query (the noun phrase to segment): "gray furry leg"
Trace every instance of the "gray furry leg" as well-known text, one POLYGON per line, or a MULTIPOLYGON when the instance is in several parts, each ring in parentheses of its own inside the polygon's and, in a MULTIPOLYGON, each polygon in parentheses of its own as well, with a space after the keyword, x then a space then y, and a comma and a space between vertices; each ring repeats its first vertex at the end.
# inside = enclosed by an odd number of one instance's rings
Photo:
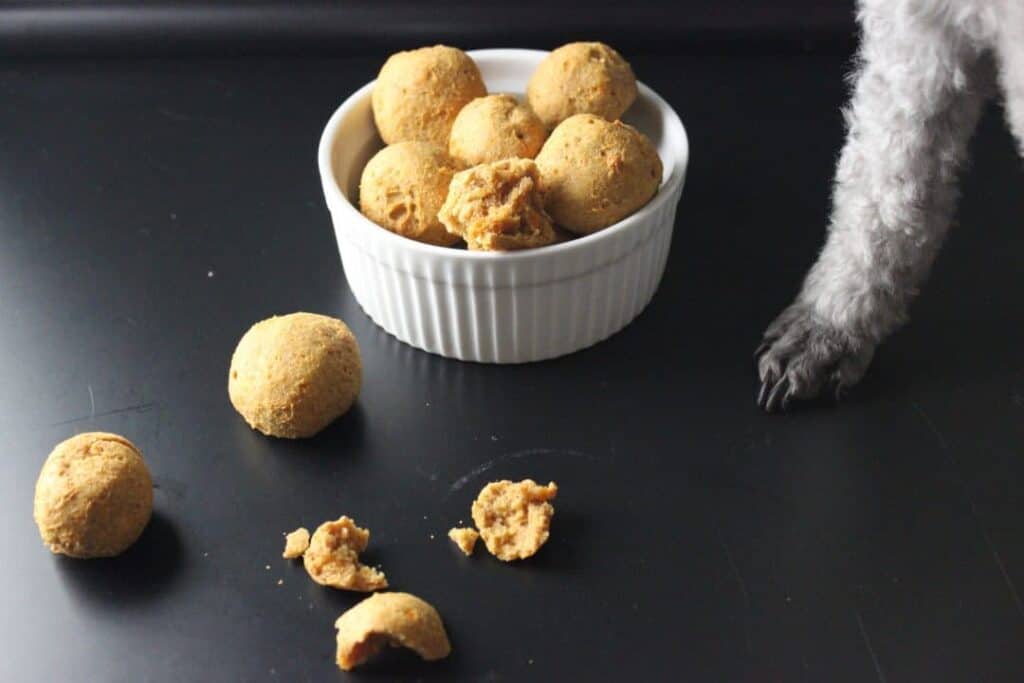
POLYGON ((1016 139, 1020 154, 1024 157, 1024 7, 1019 3, 1011 2, 1006 5, 1007 16, 1001 25, 997 48, 1000 83, 1003 92, 1006 115, 1009 126, 1016 139))
POLYGON ((907 3, 861 2, 860 18, 864 31, 854 93, 846 114, 849 133, 837 167, 831 219, 826 245, 807 276, 797 300, 771 324, 758 351, 758 371, 761 382, 759 405, 770 411, 785 407, 791 400, 811 398, 827 388, 838 393, 863 377, 878 344, 905 320, 909 304, 918 291, 947 232, 955 205, 957 170, 988 93, 982 85, 990 79, 991 64, 980 58, 978 49, 953 26, 942 25, 909 10, 907 3))

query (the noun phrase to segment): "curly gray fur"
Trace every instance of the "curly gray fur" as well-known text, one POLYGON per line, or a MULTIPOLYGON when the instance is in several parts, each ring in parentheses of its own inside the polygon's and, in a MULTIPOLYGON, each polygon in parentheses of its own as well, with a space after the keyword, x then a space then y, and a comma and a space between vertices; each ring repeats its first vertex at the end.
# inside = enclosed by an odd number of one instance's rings
POLYGON ((757 355, 761 389, 758 401, 769 412, 786 406, 792 399, 808 399, 829 388, 837 394, 862 378, 879 343, 906 320, 908 307, 925 279, 951 223, 957 197, 956 176, 984 104, 996 90, 996 74, 1005 98, 1008 121, 1024 154, 1024 3, 1020 0, 860 0, 857 13, 862 35, 851 102, 845 112, 848 135, 837 166, 828 239, 796 299, 769 327, 757 355))

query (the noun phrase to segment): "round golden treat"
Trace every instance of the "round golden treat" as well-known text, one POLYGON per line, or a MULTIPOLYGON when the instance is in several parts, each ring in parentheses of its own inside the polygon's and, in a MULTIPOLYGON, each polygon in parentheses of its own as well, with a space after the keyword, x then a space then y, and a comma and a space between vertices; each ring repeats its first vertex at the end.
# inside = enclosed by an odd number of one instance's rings
POLYGON ((589 234, 616 223, 645 205, 656 193, 662 178, 662 164, 651 141, 636 129, 619 121, 611 122, 593 115, 582 114, 568 118, 554 130, 535 161, 540 171, 545 209, 558 225, 577 234, 589 234))
POLYGON ((603 43, 595 42, 578 42, 564 45, 551 52, 537 67, 527 84, 527 99, 531 108, 548 127, 552 128, 571 116, 584 113, 591 114, 610 120, 618 119, 631 105, 637 97, 637 83, 631 67, 618 52, 603 43))
POLYGON ((512 95, 498 94, 474 99, 461 110, 455 120, 448 145, 450 155, 466 166, 470 166, 510 158, 534 158, 541 148, 548 132, 544 125, 533 111, 522 105, 512 95))
POLYGON ((368 545, 370 533, 367 529, 359 528, 351 518, 342 515, 338 520, 325 522, 316 529, 303 554, 304 567, 311 578, 318 584, 346 590, 368 592, 388 587, 386 576, 376 569, 362 564, 358 556, 368 545))
POLYGON ((414 595, 398 592, 376 593, 347 611, 336 620, 337 638, 336 663, 342 670, 349 671, 379 652, 386 645, 409 648, 426 661, 439 660, 449 655, 451 646, 439 614, 433 606, 414 595))
POLYGON ((361 176, 359 202, 362 213, 381 227, 408 238, 434 245, 449 246, 458 241, 458 237, 447 232, 436 215, 445 200, 451 179, 458 169, 457 163, 441 148, 431 143, 411 141, 391 145, 379 151, 366 165, 361 176))
POLYGON ((467 54, 456 48, 440 45, 396 53, 390 56, 381 69, 372 92, 372 108, 378 131, 385 143, 390 144, 408 140, 422 140, 445 146, 457 114, 471 100, 486 94, 486 88, 477 65, 467 54))
POLYGON ((538 171, 534 161, 526 159, 506 159, 500 161, 479 165, 456 174, 451 183, 447 198, 439 213, 439 218, 451 234, 463 237, 471 251, 506 251, 544 246, 555 241, 555 233, 550 219, 544 210, 539 188, 538 171))
POLYGON ((358 343, 345 323, 335 318, 308 313, 294 313, 261 321, 252 326, 240 340, 231 361, 228 386, 231 403, 251 427, 267 435, 290 438, 311 437, 349 410, 359 393, 362 379, 362 367, 358 343))
POLYGON ((471 508, 473 520, 489 552, 499 559, 507 562, 527 558, 535 554, 548 539, 551 519, 555 508, 548 502, 556 497, 558 488, 554 481, 543 487, 528 479, 518 482, 505 480, 489 483, 481 491, 471 508))
POLYGON ((151 517, 153 501, 153 490, 151 476, 139 450, 125 438, 114 434, 95 432, 79 434, 57 445, 45 461, 36 484, 33 515, 43 541, 51 551, 77 558, 111 557, 120 554, 137 540, 151 517))

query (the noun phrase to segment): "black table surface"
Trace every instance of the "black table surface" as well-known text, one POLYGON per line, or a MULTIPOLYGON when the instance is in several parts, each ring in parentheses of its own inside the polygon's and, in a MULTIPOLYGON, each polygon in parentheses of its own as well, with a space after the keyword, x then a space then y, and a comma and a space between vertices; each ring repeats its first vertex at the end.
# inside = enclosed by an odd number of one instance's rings
POLYGON ((884 347, 864 384, 838 409, 824 402, 778 417, 758 412, 751 355, 762 329, 793 294, 823 240, 833 165, 842 137, 845 55, 633 56, 636 72, 678 109, 691 135, 692 159, 665 278, 649 308, 625 330, 593 348, 549 363, 501 367, 448 361, 407 347, 380 330, 363 313, 347 289, 316 173, 315 148, 322 126, 341 99, 375 74, 384 54, 339 59, 5 60, 0 66, 0 429, 3 447, 0 583, 0 680, 226 681, 347 679, 334 665, 333 620, 361 596, 319 587, 294 563, 280 559, 283 531, 348 514, 373 531, 368 558, 384 567, 394 588, 414 592, 438 606, 455 647, 446 661, 427 665, 406 652, 390 653, 357 674, 366 680, 1024 681, 1024 504, 1019 493, 1024 472, 1024 252, 1022 171, 998 107, 989 110, 975 139, 957 227, 907 327, 884 347), (366 383, 354 410, 318 437, 296 442, 266 438, 250 430, 231 408, 225 388, 229 357, 240 335, 256 320, 297 309, 341 316, 362 344, 366 383), (123 433, 141 446, 155 478, 155 517, 137 545, 117 560, 75 561, 51 555, 41 544, 30 511, 39 465, 57 441, 93 429, 123 433), (445 537, 486 481, 526 477, 560 483, 551 540, 531 561, 505 566, 484 553, 464 559, 445 537))

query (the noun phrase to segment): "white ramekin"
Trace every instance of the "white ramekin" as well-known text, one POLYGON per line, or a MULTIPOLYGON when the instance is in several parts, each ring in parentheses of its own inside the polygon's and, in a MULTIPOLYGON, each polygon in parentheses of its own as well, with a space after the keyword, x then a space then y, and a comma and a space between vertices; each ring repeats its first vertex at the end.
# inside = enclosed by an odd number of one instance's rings
MULTIPOLYGON (((431 246, 398 236, 370 222, 357 209, 358 184, 364 164, 382 146, 373 121, 370 100, 372 81, 345 100, 327 123, 319 144, 318 161, 323 186, 348 284, 364 311, 378 324, 406 344, 443 356, 476 362, 521 363, 561 356, 592 345, 622 329, 646 307, 661 280, 670 246, 676 209, 684 183, 689 153, 687 136, 679 117, 663 99, 641 83, 637 101, 623 118, 652 138, 664 165, 663 183, 654 199, 636 213, 598 233, 544 248, 508 253, 489 253, 431 246)), ((547 52, 515 49, 492 49, 469 52, 481 71, 490 92, 523 93, 528 78, 547 52)))

